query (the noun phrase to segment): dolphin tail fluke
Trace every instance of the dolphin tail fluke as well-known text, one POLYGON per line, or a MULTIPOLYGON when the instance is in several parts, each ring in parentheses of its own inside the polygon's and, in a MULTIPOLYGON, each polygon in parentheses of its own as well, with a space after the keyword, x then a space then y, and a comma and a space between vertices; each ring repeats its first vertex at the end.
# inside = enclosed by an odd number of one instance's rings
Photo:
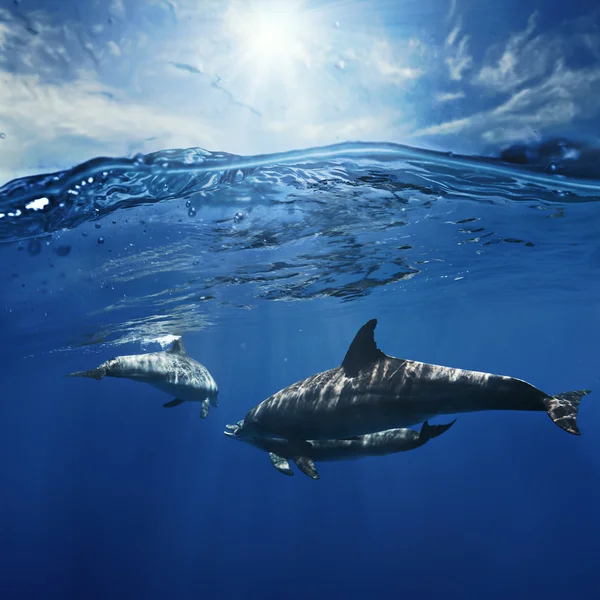
POLYGON ((577 416, 581 400, 585 395, 589 394, 592 390, 580 390, 578 391, 572 391, 559 394, 552 397, 544 397, 543 402, 544 406, 553 422, 566 431, 575 435, 582 435, 577 424, 577 416))
POLYGON ((439 436, 448 430, 456 422, 456 418, 453 421, 447 424, 439 425, 430 425, 427 420, 423 424, 420 432, 419 439, 423 444, 430 440, 434 438, 439 436))
POLYGON ((106 376, 106 369, 101 366, 94 369, 89 370, 85 371, 75 372, 68 375, 70 377, 78 377, 91 378, 99 380, 106 376))

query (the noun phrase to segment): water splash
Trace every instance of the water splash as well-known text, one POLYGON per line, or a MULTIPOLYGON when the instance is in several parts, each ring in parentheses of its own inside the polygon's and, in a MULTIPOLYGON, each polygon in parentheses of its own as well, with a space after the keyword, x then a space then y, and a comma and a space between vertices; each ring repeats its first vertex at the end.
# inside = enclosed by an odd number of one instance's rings
MULTIPOLYGON (((563 152, 562 160, 553 158, 554 169, 549 173, 540 171, 540 161, 531 161, 528 167, 507 164, 498 159, 460 156, 387 143, 346 143, 276 154, 245 157, 221 152, 215 153, 197 148, 166 150, 130 158, 97 158, 65 171, 16 179, 0 187, 0 241, 15 241, 50 233, 105 216, 119 210, 176 199, 202 198, 206 203, 222 200, 218 194, 232 186, 239 186, 251 175, 256 183, 278 182, 289 187, 306 188, 343 183, 350 185, 368 184, 393 193, 411 188, 435 195, 470 197, 486 201, 497 191, 509 199, 569 202, 597 201, 600 196, 600 182, 593 178, 566 179, 560 175, 562 169, 573 168, 573 154, 563 152), (395 171, 393 177, 386 176, 389 170, 395 171)), ((586 170, 579 169, 578 174, 590 176, 588 152, 586 170)), ((197 207, 192 203, 188 207, 189 216, 196 215, 197 207)), ((518 157, 518 153, 506 151, 502 158, 518 157)))
POLYGON ((148 338, 142 341, 141 347, 143 351, 149 351, 153 345, 157 344, 162 350, 166 350, 177 340, 181 339, 181 336, 167 334, 152 338, 148 338))

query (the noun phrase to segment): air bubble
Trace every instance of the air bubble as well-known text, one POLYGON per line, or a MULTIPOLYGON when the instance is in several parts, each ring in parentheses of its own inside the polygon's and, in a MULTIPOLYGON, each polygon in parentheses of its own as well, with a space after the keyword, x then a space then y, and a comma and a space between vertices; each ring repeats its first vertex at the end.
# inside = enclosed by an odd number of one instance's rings
POLYGON ((196 213, 197 212, 195 207, 194 206, 190 206, 188 210, 188 216, 191 217, 195 217, 196 213))
POLYGON ((104 244, 105 241, 103 237, 99 237, 97 240, 97 244, 101 245, 104 244))
POLYGON ((35 256, 40 254, 41 250, 41 244, 39 240, 37 239, 32 239, 28 242, 27 246, 27 250, 30 256, 35 256))
POLYGON ((244 213, 240 211, 236 213, 233 220, 234 220, 234 223, 238 223, 242 221, 243 220, 245 215, 244 214, 244 213))
POLYGON ((71 251, 71 245, 62 245, 55 247, 54 250, 56 254, 62 257, 67 256, 71 251))

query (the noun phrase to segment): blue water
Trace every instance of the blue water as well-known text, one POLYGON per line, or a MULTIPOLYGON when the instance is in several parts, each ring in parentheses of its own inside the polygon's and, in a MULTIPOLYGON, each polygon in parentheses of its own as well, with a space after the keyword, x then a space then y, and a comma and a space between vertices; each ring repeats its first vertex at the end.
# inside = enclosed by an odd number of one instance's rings
POLYGON ((406 596, 424 598, 595 598, 600 541, 600 416, 598 358, 600 331, 600 174, 588 151, 565 156, 559 143, 550 159, 533 144, 523 157, 480 158, 439 153, 398 145, 365 143, 316 148, 277 155, 239 156, 190 148, 116 160, 100 158, 66 171, 14 180, 0 189, 0 256, 3 401, 0 405, 0 580, 4 598, 297 598, 406 596), (581 437, 567 435, 543 413, 481 413, 460 415, 451 431, 412 452, 351 462, 318 464, 321 480, 312 481, 297 470, 289 479, 274 471, 266 454, 223 436, 224 425, 238 421, 255 404, 294 381, 339 364, 360 325, 377 317, 376 341, 390 355, 519 377, 553 393, 591 387, 580 409, 581 437), (220 406, 202 421, 195 403, 165 410, 166 394, 132 381, 67 379, 67 373, 92 367, 113 356, 167 348, 172 335, 183 335, 188 353, 209 368, 220 388, 220 406))

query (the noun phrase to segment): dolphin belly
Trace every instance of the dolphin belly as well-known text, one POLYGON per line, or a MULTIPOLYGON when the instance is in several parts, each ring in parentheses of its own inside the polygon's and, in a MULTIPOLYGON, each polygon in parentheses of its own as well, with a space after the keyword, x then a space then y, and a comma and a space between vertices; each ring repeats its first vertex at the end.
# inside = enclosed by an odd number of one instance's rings
POLYGON ((411 429, 403 428, 397 428, 380 432, 359 436, 355 439, 347 440, 311 440, 312 450, 310 458, 318 462, 350 460, 354 460, 370 456, 382 456, 412 450, 423 444, 419 439, 419 433, 411 429))
POLYGON ((201 402, 210 396, 208 392, 205 388, 198 388, 186 385, 187 384, 175 384, 159 381, 152 381, 148 382, 151 386, 176 398, 186 401, 196 401, 201 402))

